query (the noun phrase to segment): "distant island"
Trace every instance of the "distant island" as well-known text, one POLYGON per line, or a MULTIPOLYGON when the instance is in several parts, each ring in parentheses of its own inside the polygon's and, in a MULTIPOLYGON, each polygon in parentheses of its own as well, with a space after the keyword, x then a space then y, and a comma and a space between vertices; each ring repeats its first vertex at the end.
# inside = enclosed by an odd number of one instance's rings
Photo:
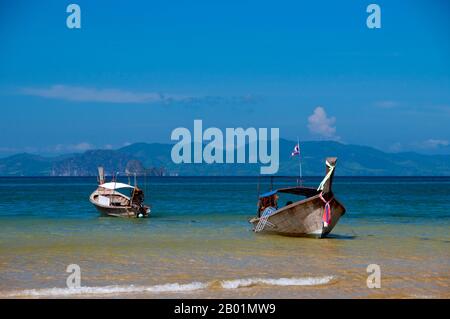
MULTIPOLYGON (((259 164, 174 164, 171 159, 172 144, 150 143, 136 143, 116 150, 90 150, 83 153, 69 154, 52 157, 47 157, 25 153, 14 155, 0 159, 0 176, 96 176, 98 166, 104 166, 107 173, 120 172, 128 172, 132 174, 156 176, 255 176, 259 174, 259 164)), ((412 152, 398 153, 387 153, 371 147, 345 144, 333 141, 310 141, 301 143, 303 174, 307 176, 324 176, 324 159, 328 156, 338 156, 338 168, 335 175, 342 176, 450 176, 450 155, 424 155, 412 152)), ((280 138, 280 168, 277 175, 294 176, 298 171, 298 160, 290 157, 291 151, 296 142, 280 138)))

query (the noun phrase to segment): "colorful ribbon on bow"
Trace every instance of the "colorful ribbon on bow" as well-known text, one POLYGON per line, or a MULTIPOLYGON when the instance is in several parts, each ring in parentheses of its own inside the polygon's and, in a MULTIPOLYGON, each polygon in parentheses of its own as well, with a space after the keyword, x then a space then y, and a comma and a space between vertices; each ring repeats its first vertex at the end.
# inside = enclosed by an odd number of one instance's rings
POLYGON ((334 197, 331 197, 327 202, 324 197, 322 193, 320 193, 319 196, 321 200, 325 203, 324 209, 324 213, 322 219, 324 223, 324 227, 326 227, 330 224, 331 218, 331 208, 330 204, 334 197))
POLYGON ((326 165, 328 168, 329 169, 328 172, 324 178, 319 185, 317 190, 320 191, 322 191, 324 188, 325 184, 327 181, 331 176, 335 168, 335 166, 330 164, 327 160, 326 162, 326 165))

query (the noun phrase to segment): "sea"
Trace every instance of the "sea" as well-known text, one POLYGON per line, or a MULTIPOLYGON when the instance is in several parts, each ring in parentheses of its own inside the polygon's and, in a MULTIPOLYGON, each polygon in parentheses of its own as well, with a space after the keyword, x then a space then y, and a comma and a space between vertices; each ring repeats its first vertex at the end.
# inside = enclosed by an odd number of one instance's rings
MULTIPOLYGON (((89 195, 97 186, 96 177, 0 177, 0 298, 450 298, 450 177, 336 177, 333 181, 334 193, 347 210, 328 238, 321 239, 289 237, 254 233, 248 220, 255 215, 258 193, 278 187, 283 187, 299 183, 293 178, 221 177, 150 177, 138 179, 138 184, 146 193, 146 202, 152 206, 151 217, 142 219, 102 217, 89 201, 89 195), (73 267, 79 267, 80 287, 67 286, 74 273, 73 267)), ((309 177, 300 182, 307 186, 317 187, 322 178, 309 177)), ((280 201, 293 199, 280 197, 280 201)))

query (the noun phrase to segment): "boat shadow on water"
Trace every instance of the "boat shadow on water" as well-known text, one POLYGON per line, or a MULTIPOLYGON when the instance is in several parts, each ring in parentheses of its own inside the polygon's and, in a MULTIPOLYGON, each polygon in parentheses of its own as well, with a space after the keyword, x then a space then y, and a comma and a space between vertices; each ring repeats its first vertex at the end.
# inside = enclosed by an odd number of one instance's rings
POLYGON ((352 240, 357 239, 358 236, 357 235, 339 234, 330 234, 324 239, 329 239, 336 240, 334 239, 345 240, 352 240))
MULTIPOLYGON (((329 234, 325 237, 321 239, 325 241, 328 240, 352 240, 359 239, 360 237, 356 235, 342 234, 329 234)), ((317 237, 315 236, 303 236, 283 235, 283 237, 301 240, 308 239, 317 239, 317 237)), ((280 236, 276 233, 267 233, 269 232, 258 234, 258 236, 271 236, 278 237, 280 236)), ((254 233, 253 229, 251 231, 254 233)))

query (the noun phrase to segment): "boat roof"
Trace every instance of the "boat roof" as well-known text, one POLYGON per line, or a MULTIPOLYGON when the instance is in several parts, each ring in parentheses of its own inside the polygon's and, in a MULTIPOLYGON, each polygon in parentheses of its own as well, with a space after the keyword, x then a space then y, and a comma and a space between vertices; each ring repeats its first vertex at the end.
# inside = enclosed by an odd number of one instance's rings
POLYGON ((267 192, 260 195, 259 198, 262 198, 269 197, 277 193, 277 190, 272 190, 274 191, 267 192))
POLYGON ((279 188, 281 189, 274 190, 264 193, 259 196, 259 198, 263 198, 273 196, 274 194, 281 193, 287 193, 291 194, 304 196, 308 197, 313 196, 318 194, 320 192, 316 190, 318 189, 308 187, 300 186, 294 186, 296 187, 279 188))
POLYGON ((313 196, 319 194, 319 191, 315 188, 300 186, 293 186, 295 187, 282 188, 277 190, 278 192, 283 193, 287 193, 297 195, 307 196, 308 197, 313 196))
POLYGON ((99 187, 100 187, 112 190, 124 188, 133 188, 135 187, 128 184, 116 182, 109 182, 99 185, 99 187))

